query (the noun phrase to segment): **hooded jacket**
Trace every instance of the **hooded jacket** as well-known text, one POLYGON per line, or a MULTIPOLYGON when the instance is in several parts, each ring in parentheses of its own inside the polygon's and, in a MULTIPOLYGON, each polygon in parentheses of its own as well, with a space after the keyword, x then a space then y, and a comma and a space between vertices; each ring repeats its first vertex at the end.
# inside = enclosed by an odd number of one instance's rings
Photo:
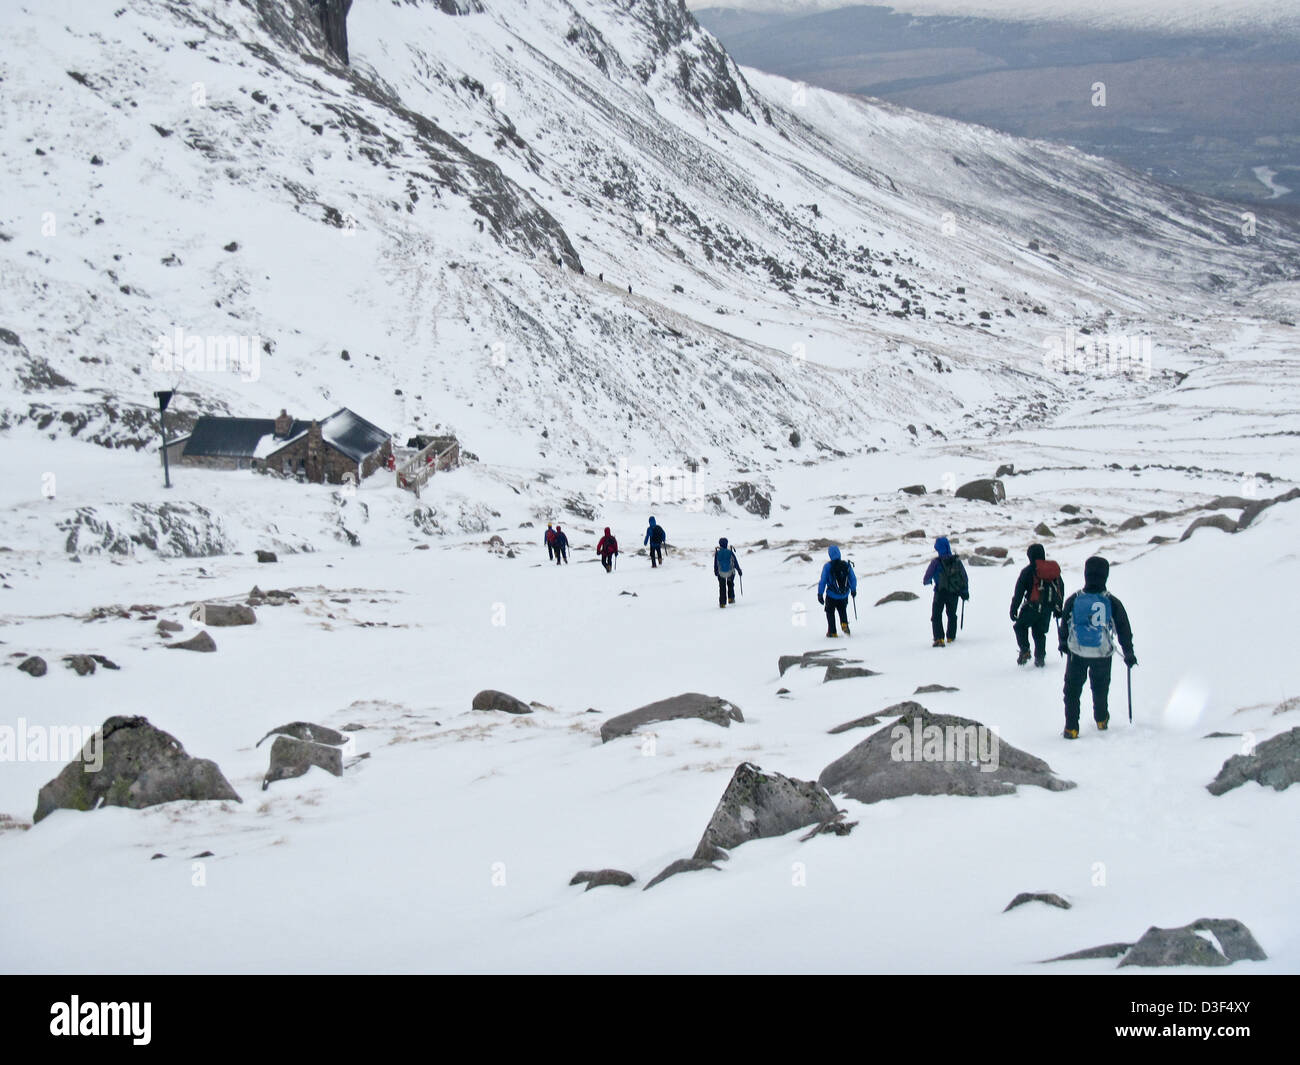
POLYGON ((843 595, 834 590, 831 572, 833 562, 841 560, 841 553, 838 546, 833 545, 828 548, 829 561, 824 564, 818 586, 818 595, 819 599, 823 597, 839 600, 846 600, 851 595, 856 595, 857 587, 856 575, 851 565, 848 570, 849 591, 843 595))
MULTIPOLYGON (((1026 552, 1030 563, 1021 570, 1016 584, 1010 609, 1012 616, 1019 614, 1022 602, 1027 606, 1032 605, 1029 598, 1032 593, 1033 584, 1036 574, 1036 562, 1046 560, 1046 554, 1043 545, 1035 543, 1031 545, 1026 552)), ((1062 597, 1064 589, 1062 585, 1061 590, 1062 597)))
POLYGON ((1068 652, 1068 641, 1074 607, 1078 594, 1105 594, 1110 601, 1114 630, 1125 659, 1135 658, 1131 626, 1126 610, 1120 600, 1107 591, 1109 564, 1107 560, 1099 556, 1093 556, 1085 562, 1085 582, 1082 591, 1072 594, 1063 605, 1063 615, 1058 630, 1058 648, 1063 653, 1068 652))
POLYGON ((604 528, 604 536, 599 542, 596 547, 596 553, 603 556, 608 556, 618 553, 618 546, 616 538, 612 535, 609 527, 604 528))
POLYGON ((715 575, 721 579, 729 578, 734 575, 743 575, 738 559, 733 549, 728 546, 728 541, 726 537, 719 539, 719 546, 715 549, 713 569, 715 575))
POLYGON ((944 560, 950 558, 954 560, 955 565, 961 567, 964 573, 964 566, 957 555, 952 552, 949 540, 945 537, 939 537, 935 540, 934 547, 937 554, 936 558, 932 559, 925 573, 923 580, 923 585, 929 585, 934 583, 938 594, 938 587, 937 580, 942 572, 944 560))
POLYGON ((643 545, 656 544, 662 544, 666 538, 666 534, 661 526, 657 526, 655 517, 651 517, 649 520, 647 531, 643 540, 643 545))

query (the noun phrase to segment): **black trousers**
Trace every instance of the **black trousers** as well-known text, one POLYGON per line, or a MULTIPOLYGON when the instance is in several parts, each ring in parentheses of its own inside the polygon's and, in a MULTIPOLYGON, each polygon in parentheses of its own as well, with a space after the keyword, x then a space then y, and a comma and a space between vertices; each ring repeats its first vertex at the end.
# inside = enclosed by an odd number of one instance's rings
POLYGON ((553 560, 555 556, 555 550, 553 544, 547 543, 546 547, 548 552, 548 560, 553 560))
POLYGON ((567 547, 558 545, 554 549, 554 558, 557 565, 559 565, 563 562, 567 562, 567 547))
POLYGON ((1052 617, 1051 611, 1032 604, 1023 606, 1014 625, 1014 631, 1019 649, 1023 653, 1030 651, 1030 633, 1032 632, 1035 658, 1044 660, 1046 653, 1046 639, 1050 628, 1052 617))
POLYGON ((652 544, 650 546, 650 556, 652 564, 652 568, 663 561, 663 551, 662 544, 652 544))
POLYGON ((946 635, 948 640, 955 640, 957 634, 958 624, 957 610, 960 597, 955 593, 947 593, 941 592, 936 589, 933 600, 931 617, 933 639, 938 640, 945 637, 943 621, 945 609, 947 613, 946 635))
POLYGON ((611 571, 613 554, 601 554, 601 561, 607 572, 611 571))
POLYGON ((719 605, 722 606, 728 602, 735 603, 735 575, 734 573, 727 577, 719 575, 717 577, 719 588, 719 605))
POLYGON ((1066 728, 1076 730, 1079 726, 1081 695, 1086 680, 1090 683, 1094 720, 1098 722, 1109 721, 1108 700, 1112 669, 1112 657, 1090 658, 1069 654, 1067 661, 1064 685, 1064 695, 1066 728))
POLYGON ((828 635, 835 635, 836 631, 835 624, 835 616, 838 611, 841 627, 847 631, 848 627, 848 619, 847 615, 848 599, 838 599, 825 597, 825 612, 827 617, 828 635))

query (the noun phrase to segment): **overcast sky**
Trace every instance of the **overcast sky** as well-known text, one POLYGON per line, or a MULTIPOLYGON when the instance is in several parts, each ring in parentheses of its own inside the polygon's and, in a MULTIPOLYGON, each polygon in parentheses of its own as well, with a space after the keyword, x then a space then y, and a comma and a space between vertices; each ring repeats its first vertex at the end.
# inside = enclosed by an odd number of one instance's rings
MULTIPOLYGON (((1300 0, 897 0, 864 0, 915 14, 963 14, 1020 18, 1031 17, 1056 17, 1103 24, 1159 24, 1183 28, 1229 26, 1268 26, 1283 23, 1300 24, 1300 0)), ((839 0, 686 0, 689 8, 726 7, 760 10, 812 11, 852 5, 839 0)))

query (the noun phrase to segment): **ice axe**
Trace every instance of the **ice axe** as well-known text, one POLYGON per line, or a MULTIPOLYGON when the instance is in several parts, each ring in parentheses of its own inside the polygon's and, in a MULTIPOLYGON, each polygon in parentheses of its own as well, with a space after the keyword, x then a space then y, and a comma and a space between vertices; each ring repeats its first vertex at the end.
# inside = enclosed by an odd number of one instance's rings
POLYGON ((1126 664, 1127 674, 1127 684, 1128 706, 1130 725, 1132 722, 1132 688, 1131 683, 1132 667, 1126 664))

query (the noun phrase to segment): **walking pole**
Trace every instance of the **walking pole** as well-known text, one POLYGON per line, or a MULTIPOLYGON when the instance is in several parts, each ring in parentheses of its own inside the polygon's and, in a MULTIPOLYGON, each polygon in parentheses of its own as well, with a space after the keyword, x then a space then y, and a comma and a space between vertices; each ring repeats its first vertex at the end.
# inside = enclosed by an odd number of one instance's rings
POLYGON ((960 627, 963 632, 964 630, 964 611, 965 599, 963 599, 962 602, 961 612, 960 627))
POLYGON ((1131 677, 1131 666, 1127 666, 1127 690, 1128 698, 1129 720, 1132 724, 1132 700, 1131 677))
POLYGON ((858 618, 858 614, 856 608, 856 592, 852 596, 854 612, 854 616, 855 622, 858 618))

